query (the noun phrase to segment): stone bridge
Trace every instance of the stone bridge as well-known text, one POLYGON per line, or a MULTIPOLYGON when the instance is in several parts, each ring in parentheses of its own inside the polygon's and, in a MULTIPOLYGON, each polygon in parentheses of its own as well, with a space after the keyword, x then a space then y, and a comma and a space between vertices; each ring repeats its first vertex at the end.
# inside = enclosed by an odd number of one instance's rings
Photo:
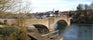
MULTIPOLYGON (((50 30, 48 31, 53 31, 54 29, 55 24, 58 24, 56 23, 61 22, 62 24, 62 21, 64 25, 64 21, 67 25, 68 27, 70 24, 70 19, 72 18, 65 16, 61 16, 59 17, 52 17, 40 18, 27 18, 23 21, 25 26, 28 27, 26 26, 37 25, 43 25, 48 29, 50 30)), ((8 24, 11 24, 9 25, 14 24, 18 24, 18 20, 17 19, 5 19, 3 20, 0 20, 4 22, 4 21, 8 24), (6 20, 8 21, 6 22, 5 20, 6 20)), ((20 23, 21 23, 21 22, 20 21, 20 23)))
POLYGON ((37 25, 43 25, 47 27, 50 31, 53 31, 54 29, 55 24, 60 21, 68 23, 67 24, 68 27, 70 24, 70 18, 66 16, 61 16, 63 17, 50 17, 39 19, 35 18, 31 19, 26 19, 24 22, 25 26, 35 25, 39 24, 37 25))

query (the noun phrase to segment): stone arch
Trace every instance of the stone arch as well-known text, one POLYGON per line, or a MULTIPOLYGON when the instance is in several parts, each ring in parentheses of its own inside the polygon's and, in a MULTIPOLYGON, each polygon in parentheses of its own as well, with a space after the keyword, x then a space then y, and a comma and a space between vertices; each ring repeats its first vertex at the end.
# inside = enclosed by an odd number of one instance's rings
POLYGON ((55 30, 59 30, 59 34, 62 34, 66 28, 67 28, 68 24, 65 20, 58 20, 56 23, 55 30))
POLYGON ((45 34, 49 33, 49 29, 44 25, 40 24, 34 24, 34 25, 42 35, 42 33, 45 34))
POLYGON ((45 34, 49 33, 49 28, 48 30, 47 26, 40 24, 33 24, 34 27, 32 28, 36 28, 40 34, 45 34))

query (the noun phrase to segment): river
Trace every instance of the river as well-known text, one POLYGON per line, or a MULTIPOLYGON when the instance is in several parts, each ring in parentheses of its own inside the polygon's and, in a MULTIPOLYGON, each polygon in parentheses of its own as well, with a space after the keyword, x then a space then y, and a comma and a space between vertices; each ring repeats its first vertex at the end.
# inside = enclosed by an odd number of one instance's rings
POLYGON ((71 24, 71 26, 67 29, 65 31, 62 35, 63 39, 66 40, 93 40, 92 37, 93 39, 93 24, 71 24))

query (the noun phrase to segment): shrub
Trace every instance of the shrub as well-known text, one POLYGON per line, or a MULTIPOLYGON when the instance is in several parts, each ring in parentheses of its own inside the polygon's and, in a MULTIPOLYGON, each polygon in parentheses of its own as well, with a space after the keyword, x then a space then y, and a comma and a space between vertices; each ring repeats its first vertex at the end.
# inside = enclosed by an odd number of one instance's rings
POLYGON ((3 25, 2 24, 3 28, 0 28, 0 35, 3 35, 4 40, 29 40, 31 39, 27 36, 26 32, 27 33, 24 29, 19 28, 18 26, 14 26, 13 24, 13 26, 7 25, 3 25), (23 30, 23 31, 22 32, 22 30, 23 30))

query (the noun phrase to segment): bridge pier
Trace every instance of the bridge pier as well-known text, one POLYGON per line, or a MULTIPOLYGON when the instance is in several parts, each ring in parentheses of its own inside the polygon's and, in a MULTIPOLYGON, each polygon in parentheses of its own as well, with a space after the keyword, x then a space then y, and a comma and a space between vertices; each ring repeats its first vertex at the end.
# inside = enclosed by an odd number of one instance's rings
POLYGON ((48 26, 50 30, 50 31, 54 31, 54 17, 48 17, 48 25, 50 26, 48 26))

